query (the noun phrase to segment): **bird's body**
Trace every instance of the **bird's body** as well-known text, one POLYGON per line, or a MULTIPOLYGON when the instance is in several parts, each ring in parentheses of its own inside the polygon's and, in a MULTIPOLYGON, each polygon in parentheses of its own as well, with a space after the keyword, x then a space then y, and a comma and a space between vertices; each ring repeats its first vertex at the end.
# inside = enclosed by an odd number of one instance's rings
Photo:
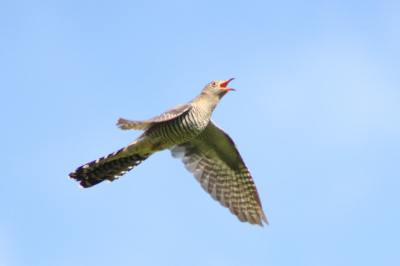
POLYGON ((77 168, 68 177, 80 181, 80 185, 85 188, 90 187, 105 180, 112 181, 126 173, 145 160, 155 152, 171 148, 172 156, 176 158, 181 158, 189 172, 193 173, 195 177, 205 190, 216 200, 226 207, 242 221, 262 225, 261 219, 267 223, 256 188, 249 172, 232 139, 211 120, 211 114, 222 96, 232 89, 225 88, 232 79, 225 81, 216 81, 209 83, 197 97, 188 103, 176 106, 153 118, 142 121, 134 121, 119 119, 117 124, 122 130, 132 129, 145 131, 137 139, 122 149, 77 168))

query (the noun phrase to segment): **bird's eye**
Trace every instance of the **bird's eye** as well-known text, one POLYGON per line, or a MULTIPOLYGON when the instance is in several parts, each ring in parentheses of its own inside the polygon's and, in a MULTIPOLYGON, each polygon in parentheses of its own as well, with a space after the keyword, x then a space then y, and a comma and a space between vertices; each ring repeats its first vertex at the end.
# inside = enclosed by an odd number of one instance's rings
POLYGON ((217 85, 217 82, 212 82, 211 86, 212 85, 214 87, 218 86, 217 85))

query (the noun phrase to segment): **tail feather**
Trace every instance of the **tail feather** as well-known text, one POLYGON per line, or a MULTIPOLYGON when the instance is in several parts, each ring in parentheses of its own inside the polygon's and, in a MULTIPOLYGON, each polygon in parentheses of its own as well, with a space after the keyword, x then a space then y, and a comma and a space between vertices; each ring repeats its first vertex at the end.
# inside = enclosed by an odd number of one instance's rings
POLYGON ((117 179, 131 170, 142 162, 148 158, 148 156, 143 157, 137 154, 122 156, 119 153, 124 150, 120 148, 120 150, 88 163, 79 167, 74 171, 68 175, 68 178, 72 178, 79 182, 81 187, 86 188, 90 187, 99 183, 105 180, 111 182, 116 179, 117 179))

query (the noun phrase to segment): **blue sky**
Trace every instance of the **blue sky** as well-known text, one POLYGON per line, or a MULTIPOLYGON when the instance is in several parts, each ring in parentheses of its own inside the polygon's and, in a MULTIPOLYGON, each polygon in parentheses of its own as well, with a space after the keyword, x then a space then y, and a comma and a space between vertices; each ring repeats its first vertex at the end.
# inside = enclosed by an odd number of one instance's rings
POLYGON ((0 5, 0 58, 1 165, 3 180, 0 192, 0 265, 258 265, 395 265, 400 263, 400 106, 400 3, 395 1, 191 1, 3 1, 0 5), (270 225, 264 228, 241 223, 224 208, 210 198, 177 159, 173 159, 168 151, 158 153, 115 182, 84 189, 65 177, 77 167, 123 147, 141 133, 133 131, 123 132, 114 125, 119 117, 137 120, 150 118, 173 106, 190 101, 212 80, 236 78, 230 85, 237 90, 223 98, 213 115, 214 121, 234 139, 255 181, 270 225))

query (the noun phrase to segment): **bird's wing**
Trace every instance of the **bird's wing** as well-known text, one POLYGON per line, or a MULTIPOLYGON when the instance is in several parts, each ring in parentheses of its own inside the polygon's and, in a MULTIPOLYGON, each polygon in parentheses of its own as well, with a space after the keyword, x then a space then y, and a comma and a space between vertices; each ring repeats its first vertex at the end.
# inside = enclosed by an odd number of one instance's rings
POLYGON ((164 122, 170 120, 171 120, 187 112, 191 109, 193 105, 191 103, 188 103, 184 104, 180 104, 174 107, 169 109, 163 113, 157 116, 147 120, 139 121, 133 121, 120 118, 118 121, 117 125, 120 129, 125 130, 131 129, 138 130, 142 130, 144 131, 148 129, 155 124, 160 122, 164 122))
POLYGON ((240 155, 236 146, 230 136, 210 120, 209 125, 197 138, 171 148, 171 153, 174 158, 182 158, 185 168, 192 173, 205 191, 213 197, 213 199, 220 202, 222 206, 229 208, 232 214, 236 215, 240 221, 263 226, 262 220, 268 224, 268 222, 263 211, 260 199, 255 185, 249 171, 240 155))

